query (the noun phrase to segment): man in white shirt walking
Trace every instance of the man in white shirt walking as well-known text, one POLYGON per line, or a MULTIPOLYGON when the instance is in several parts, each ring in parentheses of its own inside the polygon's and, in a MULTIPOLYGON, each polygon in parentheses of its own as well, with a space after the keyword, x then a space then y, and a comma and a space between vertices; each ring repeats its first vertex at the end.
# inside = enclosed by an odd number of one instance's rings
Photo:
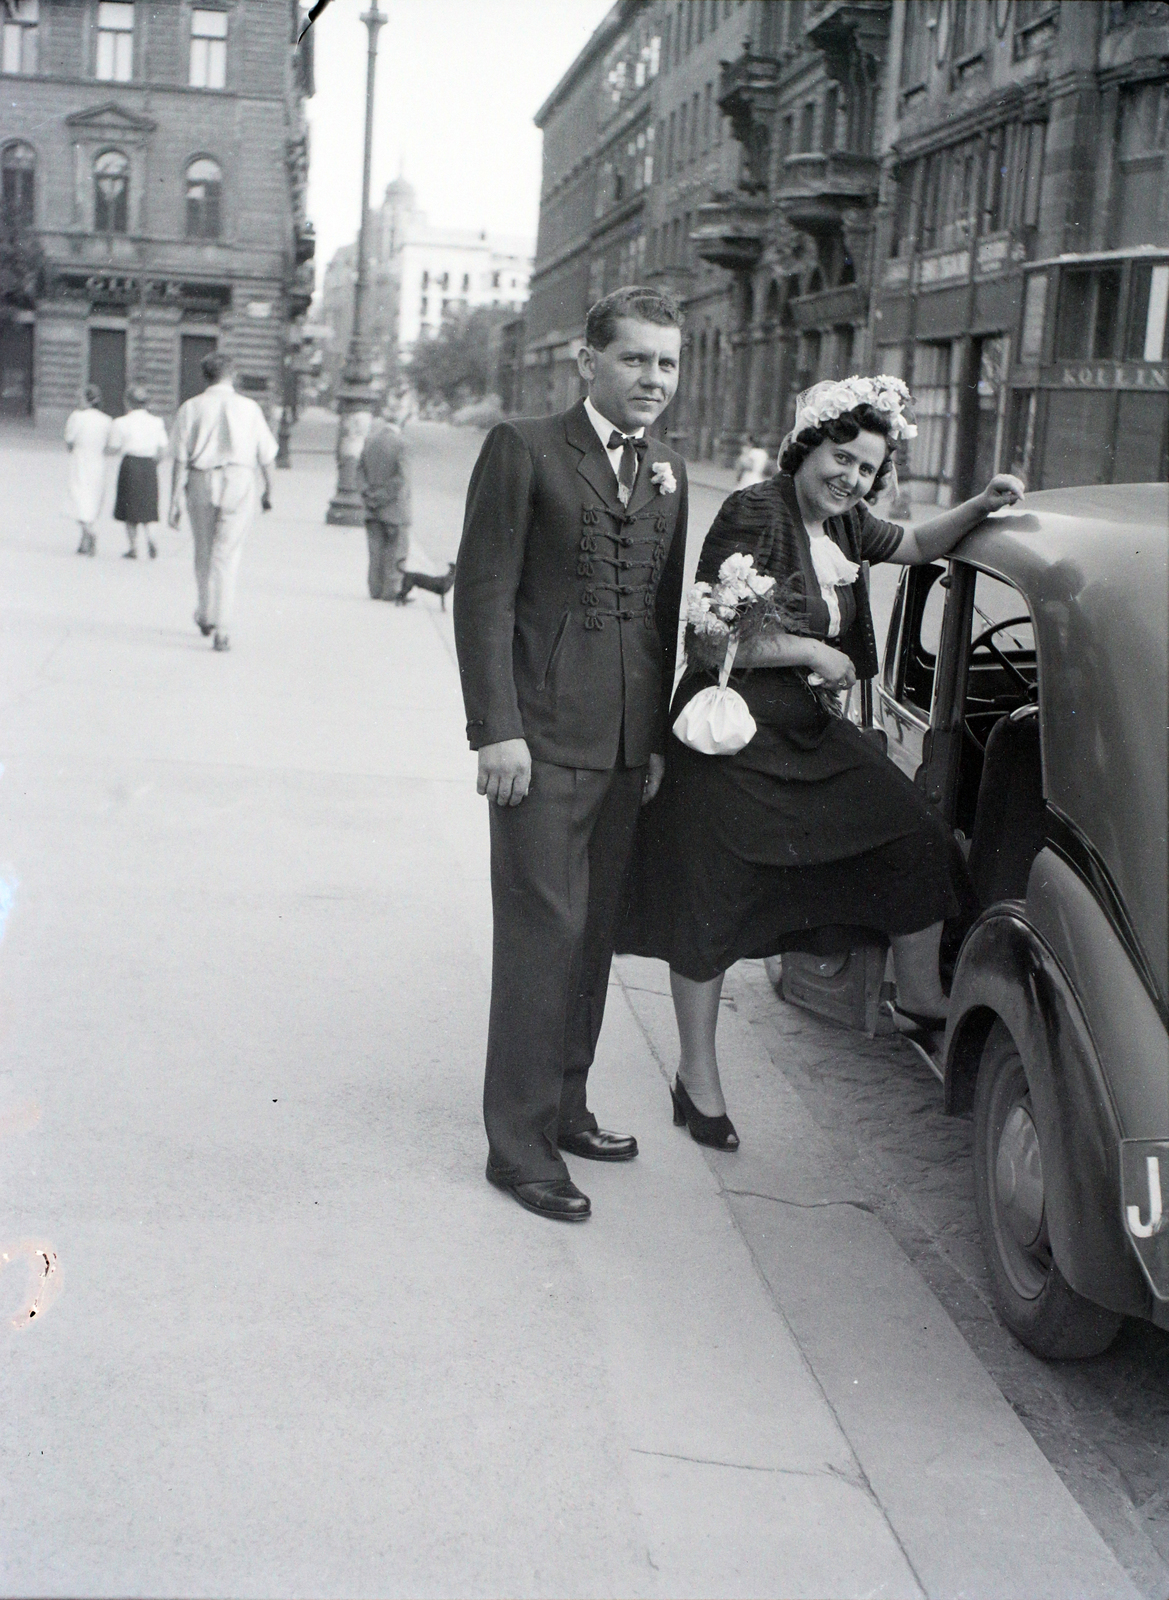
POLYGON ((202 368, 208 388, 179 407, 174 430, 174 471, 170 512, 170 525, 179 526, 184 488, 192 526, 198 602, 194 620, 205 637, 213 634, 215 651, 228 651, 238 569, 245 536, 255 513, 257 467, 263 479, 262 509, 271 510, 271 468, 278 448, 258 403, 236 393, 230 357, 216 350, 203 359, 202 368))

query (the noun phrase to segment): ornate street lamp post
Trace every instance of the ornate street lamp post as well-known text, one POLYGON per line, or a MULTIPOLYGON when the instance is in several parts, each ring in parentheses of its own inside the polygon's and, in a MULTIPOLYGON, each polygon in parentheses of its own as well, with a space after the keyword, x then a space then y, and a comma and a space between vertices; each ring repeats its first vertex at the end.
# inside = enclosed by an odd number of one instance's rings
POLYGON ((367 247, 376 61, 379 30, 388 19, 378 8, 378 0, 371 0, 370 9, 360 17, 367 27, 369 35, 366 90, 362 205, 358 241, 351 336, 338 395, 339 420, 337 446, 338 476, 336 489, 325 518, 329 524, 361 525, 365 519, 363 505, 357 484, 357 464, 372 418, 377 392, 373 380, 369 352, 365 334, 365 302, 367 283, 367 247))

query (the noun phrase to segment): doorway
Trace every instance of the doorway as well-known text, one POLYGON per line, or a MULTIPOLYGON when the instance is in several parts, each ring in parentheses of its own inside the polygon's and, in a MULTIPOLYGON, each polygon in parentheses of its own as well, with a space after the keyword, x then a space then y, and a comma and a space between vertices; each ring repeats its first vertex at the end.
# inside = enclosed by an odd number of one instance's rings
POLYGON ((206 380, 201 369, 202 359, 217 349, 218 341, 215 335, 183 334, 181 338, 180 355, 180 404, 202 392, 206 386, 206 380))
POLYGON ((126 331, 91 328, 89 332, 89 358, 88 381, 101 389, 101 409, 112 417, 123 414, 126 383, 126 331))
POLYGON ((0 415, 28 417, 32 410, 33 342, 33 324, 10 322, 0 325, 0 415))

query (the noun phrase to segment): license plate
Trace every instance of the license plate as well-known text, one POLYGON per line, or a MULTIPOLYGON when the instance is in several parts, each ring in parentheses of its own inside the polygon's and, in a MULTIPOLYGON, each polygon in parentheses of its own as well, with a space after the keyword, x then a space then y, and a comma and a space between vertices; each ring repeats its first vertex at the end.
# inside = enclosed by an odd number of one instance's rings
POLYGON ((1121 1197, 1124 1225, 1155 1295, 1162 1300, 1169 1300, 1169 1140, 1126 1140, 1121 1142, 1121 1197))

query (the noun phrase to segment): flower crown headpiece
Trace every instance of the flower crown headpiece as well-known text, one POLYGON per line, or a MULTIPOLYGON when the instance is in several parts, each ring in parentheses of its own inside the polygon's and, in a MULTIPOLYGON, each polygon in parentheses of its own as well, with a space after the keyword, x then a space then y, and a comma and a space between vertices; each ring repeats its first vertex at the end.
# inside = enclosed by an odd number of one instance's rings
POLYGON ((904 381, 890 375, 883 374, 872 377, 854 375, 842 380, 823 380, 799 394, 796 401, 795 420, 791 438, 795 438, 805 429, 839 417, 861 405, 868 405, 889 420, 891 442, 917 437, 918 430, 913 420, 913 399, 904 381))

